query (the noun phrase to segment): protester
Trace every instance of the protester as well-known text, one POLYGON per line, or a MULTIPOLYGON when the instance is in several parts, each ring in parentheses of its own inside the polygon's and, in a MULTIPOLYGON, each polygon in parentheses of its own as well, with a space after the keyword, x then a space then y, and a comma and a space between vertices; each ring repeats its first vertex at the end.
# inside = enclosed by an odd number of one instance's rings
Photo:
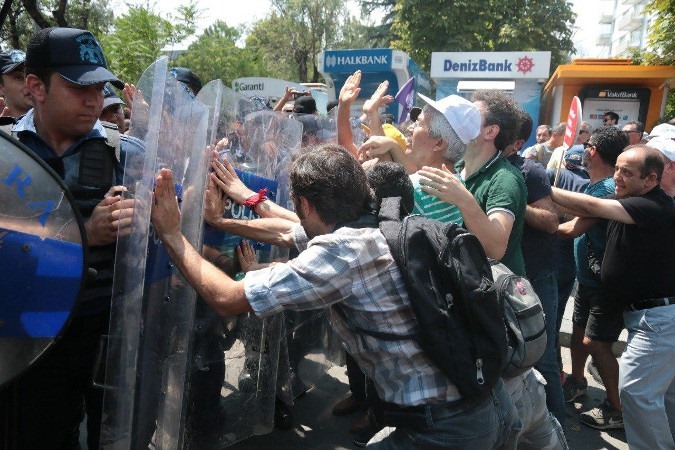
POLYGON ((522 156, 526 158, 538 161, 545 166, 547 166, 555 149, 562 145, 566 126, 566 125, 563 121, 551 129, 551 133, 550 137, 546 142, 538 143, 522 151, 522 156))
MULTIPOLYGON (((569 149, 570 148, 563 144, 556 148, 555 148, 547 165, 546 166, 547 169, 552 169, 556 170, 561 164, 561 160, 569 149)), ((591 126, 588 122, 582 121, 579 127, 579 132, 577 137, 573 145, 581 145, 588 141, 590 138, 592 130, 591 126)))
POLYGON ((99 449, 103 390, 93 387, 93 374, 101 337, 107 333, 112 289, 112 272, 117 238, 130 232, 133 201, 114 194, 126 190, 121 186, 125 141, 119 140, 122 149, 110 143, 113 130, 103 127, 98 119, 103 108, 105 82, 109 82, 121 88, 124 84, 108 70, 101 47, 89 31, 66 28, 47 28, 37 32, 29 43, 26 58, 26 85, 35 106, 12 127, 12 133, 42 159, 65 180, 85 221, 84 226, 88 243, 91 278, 87 281, 82 298, 62 336, 41 358, 5 390, 9 417, 3 417, 0 433, 8 433, 0 442, 9 442, 9 448, 28 449, 58 449, 78 447, 79 427, 85 411, 87 415, 87 442, 90 449, 99 449), (100 166, 93 165, 86 171, 79 170, 82 154, 99 156, 100 166))
POLYGON ((675 405, 672 400, 675 395, 675 279, 675 253, 670 243, 675 242, 675 201, 658 186, 664 169, 662 155, 655 149, 642 145, 628 147, 617 159, 614 175, 616 200, 596 198, 554 189, 553 195, 556 202, 577 212, 580 216, 601 217, 609 220, 605 256, 602 267, 602 284, 623 310, 624 319, 629 332, 627 347, 621 358, 620 389, 624 424, 629 448, 636 450, 675 448, 675 405))
MULTIPOLYGON (((416 325, 402 277, 392 257, 384 237, 378 228, 354 228, 339 226, 367 215, 373 200, 363 170, 355 159, 341 148, 327 145, 301 154, 293 163, 291 170, 291 188, 293 199, 301 224, 287 231, 301 251, 300 255, 287 263, 279 263, 269 268, 249 273, 242 281, 236 282, 205 261, 180 233, 180 217, 171 171, 163 168, 156 180, 152 221, 169 254, 186 278, 206 301, 222 315, 232 315, 251 311, 264 316, 288 309, 306 309, 321 308, 339 303, 346 316, 371 330, 406 335, 416 332, 416 325)), ((401 448, 418 448, 438 441, 453 442, 455 447, 497 448, 506 443, 516 422, 511 401, 501 382, 494 388, 493 395, 475 405, 463 404, 456 388, 427 358, 414 340, 388 341, 354 332, 338 315, 333 315, 332 326, 358 364, 373 380, 382 399, 405 409, 410 413, 427 415, 435 420, 426 427, 417 427, 412 420, 394 430, 388 429, 375 436, 371 446, 397 445, 401 448)))
POLYGON ((612 111, 609 111, 604 114, 603 119, 603 123, 605 127, 609 127, 610 126, 615 127, 619 127, 618 122, 620 118, 618 114, 612 111))
POLYGON ((629 141, 629 145, 635 145, 641 142, 643 137, 644 131, 644 126, 641 122, 637 121, 630 121, 623 124, 622 130, 628 137, 629 141))
POLYGON ((476 91, 471 100, 481 113, 481 126, 479 135, 467 143, 467 149, 462 162, 456 166, 459 176, 455 176, 447 167, 440 169, 426 167, 420 170, 422 190, 458 207, 463 218, 465 228, 476 236, 484 247, 488 257, 499 260, 515 273, 524 276, 525 268, 521 247, 527 193, 524 181, 519 171, 500 156, 502 151, 514 141, 520 125, 517 105, 511 97, 499 91, 476 91))
MULTIPOLYGON (((557 316, 558 299, 555 257, 555 248, 558 220, 554 205, 550 197, 550 186, 545 169, 542 165, 518 155, 518 151, 532 132, 532 120, 527 112, 519 108, 520 127, 515 141, 506 148, 502 155, 522 173, 527 190, 527 203, 524 217, 525 221, 522 239, 522 249, 527 276, 541 302, 546 318, 553 318, 557 316)), ((546 351, 536 366, 546 380, 546 401, 548 408, 556 417, 560 423, 564 424, 566 414, 560 377, 561 368, 558 362, 556 347, 556 333, 555 320, 546 320, 547 343, 546 351)))
POLYGON ((537 144, 541 144, 549 140, 551 135, 551 127, 548 125, 544 124, 537 126, 535 136, 535 140, 537 144))
MULTIPOLYGON (((606 221, 583 217, 576 218, 559 226, 558 235, 564 237, 575 237, 575 258, 579 287, 575 298, 572 337, 570 349, 572 358, 572 374, 567 376, 564 388, 565 402, 572 402, 587 392, 587 383, 584 376, 584 367, 589 354, 592 356, 606 390, 607 398, 601 405, 581 414, 580 421, 589 426, 600 429, 622 428, 623 424, 618 389, 618 363, 612 352, 611 345, 616 342, 623 327, 621 311, 616 301, 600 282, 599 271, 605 249, 606 221)), ((612 178, 617 157, 626 146, 628 138, 614 126, 597 129, 585 145, 584 162, 590 177, 590 183, 584 193, 598 198, 613 194, 614 182, 612 178)))
MULTIPOLYGON (((558 359, 561 370, 561 378, 564 384, 564 373, 562 369, 562 358, 559 340, 559 335, 566 306, 576 283, 576 266, 574 254, 574 238, 558 236, 557 242, 556 261, 557 274, 558 306, 556 325, 556 346, 558 353, 558 359)), ((559 172, 555 169, 547 169, 547 173, 551 186, 575 192, 584 192, 589 183, 589 176, 583 164, 584 149, 582 145, 575 145, 565 152, 563 166, 559 172)), ((570 221, 571 217, 564 214, 559 214, 559 220, 561 224, 570 221)))

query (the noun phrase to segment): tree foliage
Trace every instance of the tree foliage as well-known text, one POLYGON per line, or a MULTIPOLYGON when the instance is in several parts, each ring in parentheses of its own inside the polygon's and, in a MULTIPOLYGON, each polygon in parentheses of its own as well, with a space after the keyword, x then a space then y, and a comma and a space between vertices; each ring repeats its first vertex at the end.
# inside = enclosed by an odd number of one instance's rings
MULTIPOLYGON (((675 0, 652 0, 645 6, 645 13, 651 15, 652 19, 650 25, 647 51, 634 50, 632 53, 634 63, 648 65, 675 65, 675 0)), ((664 119, 675 118, 675 84, 671 88, 666 106, 665 115, 664 119)))
POLYGON ((111 71, 124 81, 135 83, 139 78, 143 71, 162 54, 162 50, 186 39, 194 34, 199 13, 193 2, 185 6, 179 7, 176 13, 165 18, 155 13, 149 5, 129 6, 128 12, 115 19, 113 32, 99 37, 107 58, 111 71))
POLYGON ((390 47, 392 41, 395 37, 392 27, 395 17, 395 12, 394 7, 397 0, 360 0, 361 10, 362 17, 366 18, 376 14, 381 14, 382 17, 379 24, 373 24, 366 27, 365 34, 368 44, 368 48, 386 48, 390 47))
POLYGON ((242 29, 230 27, 223 21, 216 21, 212 26, 208 27, 190 47, 175 60, 175 65, 188 67, 196 73, 204 82, 216 79, 221 79, 225 85, 229 86, 234 78, 250 76, 274 76, 267 59, 259 50, 240 48, 235 45, 242 36, 242 29))
POLYGON ((389 30, 376 27, 372 32, 380 32, 379 36, 390 39, 390 46, 407 52, 424 68, 429 69, 432 51, 518 51, 551 50, 553 67, 569 60, 569 55, 573 53, 572 29, 575 19, 571 4, 564 0, 479 0, 475 1, 437 0, 361 0, 361 7, 367 12, 378 8, 384 12, 384 23, 392 18, 389 30))
POLYGON ((302 82, 317 82, 321 78, 317 68, 317 53, 328 48, 345 48, 352 45, 360 46, 366 43, 362 33, 366 30, 347 11, 342 0, 272 0, 273 10, 266 18, 254 24, 246 41, 246 48, 262 52, 270 61, 274 61, 275 71, 285 78, 302 82))
POLYGON ((42 1, 32 0, 4 0, 2 10, 7 14, 0 18, 0 40, 4 41, 7 45, 16 48, 25 49, 27 44, 36 28, 44 28, 54 26, 60 26, 87 29, 97 36, 101 36, 109 31, 113 21, 113 12, 107 0, 46 0, 42 1))

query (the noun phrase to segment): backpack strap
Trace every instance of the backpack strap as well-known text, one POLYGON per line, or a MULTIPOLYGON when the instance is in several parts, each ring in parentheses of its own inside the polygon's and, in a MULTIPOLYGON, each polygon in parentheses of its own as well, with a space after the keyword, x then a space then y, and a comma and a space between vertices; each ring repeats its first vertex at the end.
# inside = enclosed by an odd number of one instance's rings
POLYGON ((402 197, 388 197, 381 200, 380 207, 378 214, 379 228, 386 240, 393 257, 400 268, 400 234, 402 222, 401 215, 401 207, 402 197))

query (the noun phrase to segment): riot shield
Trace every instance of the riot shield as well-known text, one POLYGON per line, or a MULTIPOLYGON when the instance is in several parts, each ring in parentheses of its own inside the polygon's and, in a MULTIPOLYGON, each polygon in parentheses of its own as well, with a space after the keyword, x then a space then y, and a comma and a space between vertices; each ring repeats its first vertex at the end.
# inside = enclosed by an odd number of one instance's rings
POLYGON ((145 71, 137 85, 141 95, 135 95, 130 131, 132 138, 141 143, 143 150, 126 155, 124 184, 128 191, 123 194, 136 200, 132 234, 118 240, 105 382, 104 409, 101 448, 128 449, 154 447, 170 449, 181 447, 184 418, 184 388, 196 298, 195 292, 174 269, 167 254, 150 225, 150 201, 155 175, 159 168, 168 167, 173 170, 177 194, 182 210, 181 231, 194 246, 199 247, 202 232, 201 215, 209 155, 206 149, 209 110, 168 73, 168 60, 162 57, 145 71))
POLYGON ((79 297, 86 273, 86 242, 82 218, 71 194, 58 175, 30 150, 0 131, 0 236, 0 322, 0 386, 13 379, 39 358, 58 337, 67 324, 79 297))
MULTIPOLYGON (((254 435, 267 433, 272 430, 280 345, 283 340, 283 313, 262 320, 251 313, 224 319, 218 316, 206 305, 198 302, 193 351, 191 361, 185 448, 204 449, 219 449, 254 435)), ((225 87, 221 99, 219 118, 212 118, 210 122, 218 127, 210 142, 226 141, 220 155, 229 159, 244 182, 254 190, 266 189, 268 197, 283 204, 289 203, 287 167, 290 155, 300 147, 301 131, 299 124, 272 111, 255 111, 259 106, 225 87)), ((204 234, 203 255, 234 278, 239 270, 233 254, 242 237, 221 232, 207 225, 204 234)), ((264 243, 253 243, 260 262, 288 259, 287 251, 264 243)), ((230 202, 226 204, 224 216, 236 218, 252 218, 256 215, 250 210, 230 202)))

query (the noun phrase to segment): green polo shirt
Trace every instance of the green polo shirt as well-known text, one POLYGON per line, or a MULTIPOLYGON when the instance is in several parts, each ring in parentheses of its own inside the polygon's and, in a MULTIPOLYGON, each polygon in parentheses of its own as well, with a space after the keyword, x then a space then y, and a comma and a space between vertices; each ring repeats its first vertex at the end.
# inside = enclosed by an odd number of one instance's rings
MULTIPOLYGON (((525 183, 520 171, 503 158, 497 156, 490 160, 479 170, 467 178, 464 183, 467 188, 474 196, 483 211, 487 214, 501 210, 513 215, 515 218, 505 254, 500 261, 516 274, 526 276, 524 260, 521 249, 521 243, 524 225, 527 192, 525 183)), ((456 165, 458 174, 463 169, 463 161, 456 165)))

